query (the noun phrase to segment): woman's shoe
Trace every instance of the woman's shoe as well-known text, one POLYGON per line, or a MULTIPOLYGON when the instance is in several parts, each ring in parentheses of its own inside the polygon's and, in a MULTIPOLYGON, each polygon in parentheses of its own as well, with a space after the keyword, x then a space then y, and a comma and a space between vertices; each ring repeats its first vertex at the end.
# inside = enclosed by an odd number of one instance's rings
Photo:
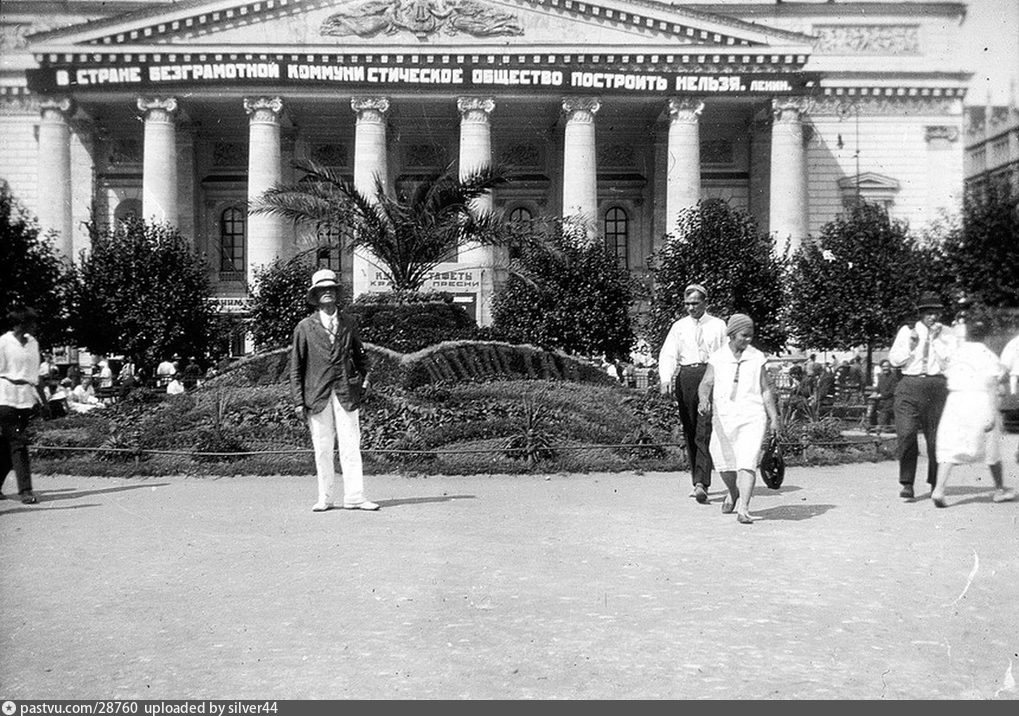
POLYGON ((748 514, 739 513, 737 516, 737 522, 741 524, 753 524, 753 520, 748 514))
POLYGON ((722 502, 721 509, 722 514, 731 514, 735 509, 735 502, 728 493, 722 502))
POLYGON ((944 508, 948 506, 943 496, 934 496, 932 493, 931 499, 935 506, 939 508, 944 508))

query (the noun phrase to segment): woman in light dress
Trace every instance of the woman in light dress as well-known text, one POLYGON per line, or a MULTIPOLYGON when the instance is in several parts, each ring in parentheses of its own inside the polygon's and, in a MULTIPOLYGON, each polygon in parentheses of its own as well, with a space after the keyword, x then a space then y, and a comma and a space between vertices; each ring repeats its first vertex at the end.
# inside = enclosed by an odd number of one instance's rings
POLYGON ((742 524, 752 524, 749 507, 754 488, 764 435, 770 421, 772 430, 778 432, 782 426, 773 389, 765 368, 765 354, 750 345, 754 335, 753 320, 744 314, 734 314, 727 323, 728 343, 711 356, 698 392, 700 415, 712 415, 712 432, 708 449, 714 465, 729 491, 722 504, 722 512, 728 514, 737 511, 737 521, 742 524))
POLYGON ((998 407, 999 385, 1007 372, 998 357, 981 342, 988 335, 988 323, 976 321, 966 325, 966 337, 951 355, 946 370, 948 397, 937 429, 936 456, 938 467, 936 483, 930 497, 937 507, 946 507, 945 490, 953 467, 958 464, 983 462, 988 465, 996 489, 993 502, 1006 502, 1015 499, 1017 493, 1004 487, 1000 447, 1003 430, 1001 417, 998 407))

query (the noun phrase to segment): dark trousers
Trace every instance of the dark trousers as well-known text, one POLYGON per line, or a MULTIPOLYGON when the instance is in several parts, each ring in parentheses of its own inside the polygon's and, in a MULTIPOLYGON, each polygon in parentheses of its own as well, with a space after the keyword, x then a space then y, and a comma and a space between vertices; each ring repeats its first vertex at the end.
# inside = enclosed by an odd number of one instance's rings
POLYGON ((0 489, 9 472, 13 469, 16 476, 19 495, 32 491, 27 432, 30 417, 32 413, 31 409, 21 409, 8 406, 0 406, 0 489))
POLYGON ((895 425, 898 444, 899 484, 910 485, 914 484, 918 454, 918 433, 922 431, 925 439, 928 461, 927 482, 933 487, 936 483, 937 468, 936 455, 936 431, 947 397, 947 383, 944 377, 903 376, 896 387, 894 403, 895 425))
POLYGON ((698 416, 698 388, 706 370, 706 366, 681 366, 676 383, 676 397, 685 439, 693 484, 701 484, 706 488, 710 486, 713 465, 709 452, 709 444, 711 432, 711 416, 698 416))

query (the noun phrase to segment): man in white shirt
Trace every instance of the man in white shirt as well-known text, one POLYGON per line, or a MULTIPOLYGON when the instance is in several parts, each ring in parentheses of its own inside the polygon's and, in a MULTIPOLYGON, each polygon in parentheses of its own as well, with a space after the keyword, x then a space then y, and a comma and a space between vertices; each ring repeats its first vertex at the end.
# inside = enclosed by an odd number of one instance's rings
POLYGON ((7 314, 7 320, 12 329, 0 336, 0 499, 3 499, 2 486, 9 472, 14 471, 18 487, 19 496, 23 504, 36 504, 38 499, 33 491, 28 446, 29 442, 27 432, 32 410, 41 400, 37 387, 39 377, 40 355, 38 341, 30 334, 35 331, 36 313, 33 309, 25 307, 11 307, 7 314))
POLYGON ((74 412, 79 413, 83 413, 104 407, 97 397, 92 386, 92 379, 90 375, 83 376, 80 384, 75 386, 68 397, 68 406, 74 412))
POLYGON ((662 346, 659 357, 660 390, 663 395, 668 394, 673 385, 687 447, 687 453, 694 490, 693 495, 700 504, 708 503, 707 489, 710 485, 713 466, 708 449, 711 427, 711 416, 699 416, 698 411, 698 388, 706 370, 708 358, 726 343, 726 323, 706 312, 707 290, 700 284, 689 284, 684 291, 684 306, 688 315, 674 322, 662 346))
POLYGON ((168 359, 165 359, 158 364, 156 371, 157 385, 160 386, 164 386, 168 385, 171 379, 177 372, 176 367, 173 362, 168 359))
POLYGON ((888 356, 890 363, 901 370, 901 377, 895 391, 894 410, 898 448, 900 497, 906 499, 914 498, 914 485, 918 452, 918 433, 922 430, 925 439, 928 461, 927 482, 933 488, 936 484, 937 469, 936 454, 936 431, 947 396, 947 383, 944 372, 948 359, 957 345, 957 339, 951 330, 938 321, 944 308, 936 293, 924 292, 917 307, 919 319, 915 324, 902 326, 896 336, 888 356))

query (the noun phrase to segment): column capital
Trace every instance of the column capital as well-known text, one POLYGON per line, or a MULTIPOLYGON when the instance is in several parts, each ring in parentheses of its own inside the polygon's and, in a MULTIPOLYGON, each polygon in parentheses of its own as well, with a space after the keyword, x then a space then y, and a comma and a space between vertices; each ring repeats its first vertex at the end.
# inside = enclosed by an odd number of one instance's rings
POLYGON ((144 118, 148 120, 169 122, 173 121, 174 115, 178 109, 178 103, 175 97, 138 97, 136 103, 138 110, 143 113, 144 118))
POLYGON ((676 97, 678 98, 670 98, 667 102, 667 109, 670 120, 670 122, 675 123, 679 122, 692 123, 698 122, 699 117, 705 106, 704 101, 699 98, 676 97))
POLYGON ((385 114, 390 110, 390 103, 387 97, 379 96, 360 95, 351 97, 351 109, 358 114, 357 121, 371 121, 380 123, 385 121, 385 114))
POLYGON ((461 115, 462 121, 487 122, 490 114, 495 110, 495 102, 492 97, 472 96, 462 96, 457 99, 457 108, 461 115))
POLYGON ((774 122, 797 122, 802 121, 804 115, 810 112, 812 104, 809 98, 803 97, 785 97, 773 99, 771 105, 771 113, 774 122))
POLYGON ((599 111, 601 104, 599 99, 595 97, 567 97, 562 100, 562 106, 563 112, 567 114, 569 120, 576 121, 593 123, 595 114, 599 111))
POLYGON ((256 96, 258 97, 247 97, 243 98, 243 106, 245 111, 250 117, 250 122, 278 124, 284 106, 281 97, 256 96))
POLYGON ((46 119, 52 119, 61 118, 65 120, 69 118, 74 112, 76 108, 75 102, 69 97, 65 96, 55 96, 41 99, 39 105, 41 116, 46 119))

